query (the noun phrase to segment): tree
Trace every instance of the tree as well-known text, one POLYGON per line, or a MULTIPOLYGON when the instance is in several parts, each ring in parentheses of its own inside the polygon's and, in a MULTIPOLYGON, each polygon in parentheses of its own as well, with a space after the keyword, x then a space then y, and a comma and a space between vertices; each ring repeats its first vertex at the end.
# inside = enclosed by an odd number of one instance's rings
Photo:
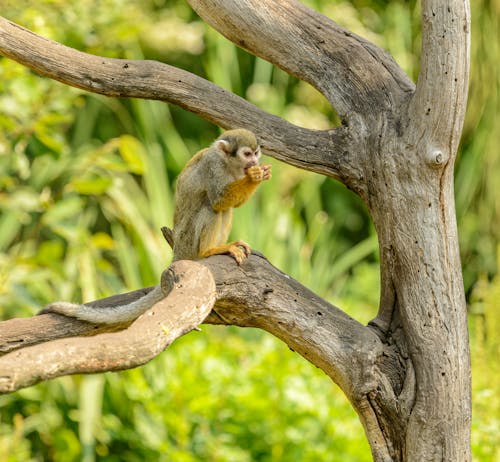
MULTIPOLYGON (((323 370, 340 386, 361 418, 375 461, 470 461, 470 369, 465 302, 459 257, 453 194, 453 168, 465 111, 469 56, 469 8, 466 0, 425 0, 422 4, 422 60, 416 86, 385 51, 293 0, 262 2, 255 0, 222 1, 190 0, 192 7, 208 23, 233 42, 318 88, 338 112, 343 124, 322 132, 297 127, 260 109, 198 76, 158 62, 121 60, 88 55, 44 39, 4 19, 0 20, 0 52, 40 73, 64 83, 106 95, 156 99, 179 105, 225 128, 244 126, 258 133, 266 153, 289 164, 338 179, 364 199, 378 234, 381 262, 381 296, 378 316, 366 326, 360 324, 254 254, 239 268, 227 257, 217 256, 198 262, 177 262, 164 272, 161 283, 166 296, 130 326, 116 326, 119 331, 104 333, 104 328, 50 314, 6 321, 1 326, 0 390, 7 392, 62 374, 122 369, 140 365, 164 349, 174 339, 203 322, 261 327, 285 341, 292 349, 323 370), (111 358, 105 354, 110 345, 120 345, 111 358), (135 331, 151 333, 138 343, 135 331), (99 334, 99 343, 94 337, 66 338, 76 335, 99 334), (67 347, 61 356, 61 342, 67 347)), ((131 302, 149 292, 150 288, 93 302, 104 307, 131 302)))

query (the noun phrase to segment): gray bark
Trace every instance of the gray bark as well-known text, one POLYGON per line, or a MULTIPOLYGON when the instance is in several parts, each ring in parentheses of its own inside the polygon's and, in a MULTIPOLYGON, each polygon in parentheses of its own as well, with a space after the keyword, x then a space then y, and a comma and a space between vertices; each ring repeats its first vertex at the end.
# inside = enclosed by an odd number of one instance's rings
MULTIPOLYGON (((375 461, 470 461, 470 370, 465 302, 461 275, 453 193, 453 168, 466 105, 469 58, 469 8, 466 0, 423 0, 422 5, 422 59, 418 81, 415 86, 387 53, 321 15, 292 0, 261 2, 257 0, 190 0, 190 4, 204 20, 235 43, 313 85, 324 94, 343 119, 342 125, 323 132, 300 128, 263 111, 207 81, 179 69, 155 62, 114 60, 88 55, 51 42, 4 20, 0 20, 0 52, 51 78, 101 94, 157 99, 179 105, 226 128, 244 126, 260 135, 265 153, 296 166, 337 178, 361 196, 369 209, 379 237, 381 260, 381 296, 378 316, 366 328, 254 255, 236 271, 228 258, 214 256, 204 261, 217 282, 217 302, 205 322, 262 327, 288 343, 290 347, 325 371, 346 393, 363 423, 375 461)), ((30 323, 73 323, 65 332, 83 328, 77 321, 57 319, 57 315, 41 315, 30 323)), ((16 349, 21 342, 15 336, 5 340, 16 349)), ((43 343, 28 348, 43 348, 43 343)))

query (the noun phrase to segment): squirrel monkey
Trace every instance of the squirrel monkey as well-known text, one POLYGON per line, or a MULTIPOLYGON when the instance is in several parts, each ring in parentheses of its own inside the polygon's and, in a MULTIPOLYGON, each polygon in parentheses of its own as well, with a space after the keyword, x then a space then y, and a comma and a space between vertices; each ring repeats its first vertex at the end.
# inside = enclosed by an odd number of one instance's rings
MULTIPOLYGON (((174 260, 202 258, 218 254, 228 254, 234 258, 238 265, 251 254, 250 246, 242 240, 226 243, 232 224, 232 208, 240 206, 247 201, 260 183, 271 178, 271 165, 259 165, 261 153, 256 137, 252 132, 244 129, 225 131, 210 147, 197 152, 187 164, 179 176, 177 184, 173 231, 167 228, 163 229, 166 238, 173 248, 174 260)), ((87 305, 64 302, 55 302, 44 307, 41 313, 53 312, 97 324, 116 324, 132 321, 165 296, 162 287, 158 285, 143 297, 127 305, 99 308, 87 305)))
POLYGON ((261 153, 256 137, 252 132, 244 129, 226 131, 209 148, 199 151, 188 163, 178 177, 174 218, 173 243, 174 260, 202 258, 217 254, 230 254, 239 265, 250 253, 250 246, 243 241, 226 243, 232 225, 232 208, 240 206, 247 201, 260 183, 271 178, 271 165, 259 165, 261 153))

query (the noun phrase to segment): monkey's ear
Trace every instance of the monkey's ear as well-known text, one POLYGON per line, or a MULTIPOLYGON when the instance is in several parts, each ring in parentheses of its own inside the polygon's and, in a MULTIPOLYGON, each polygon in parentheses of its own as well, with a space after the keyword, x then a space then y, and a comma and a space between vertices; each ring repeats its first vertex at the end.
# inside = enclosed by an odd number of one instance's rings
POLYGON ((227 140, 221 139, 215 141, 215 145, 217 149, 219 149, 228 154, 231 154, 231 148, 230 144, 227 140))

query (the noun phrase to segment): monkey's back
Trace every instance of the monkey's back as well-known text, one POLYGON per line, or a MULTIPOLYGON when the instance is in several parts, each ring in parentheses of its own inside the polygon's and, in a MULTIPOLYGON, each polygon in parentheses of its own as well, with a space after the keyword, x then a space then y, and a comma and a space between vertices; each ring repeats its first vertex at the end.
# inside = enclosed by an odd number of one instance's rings
POLYGON ((200 240, 203 229, 207 222, 213 220, 216 215, 211 206, 208 196, 207 185, 212 181, 211 176, 213 169, 213 164, 217 162, 217 153, 210 149, 204 149, 196 154, 186 165, 177 180, 175 201, 174 224, 173 234, 174 240, 174 260, 199 258, 200 240))

